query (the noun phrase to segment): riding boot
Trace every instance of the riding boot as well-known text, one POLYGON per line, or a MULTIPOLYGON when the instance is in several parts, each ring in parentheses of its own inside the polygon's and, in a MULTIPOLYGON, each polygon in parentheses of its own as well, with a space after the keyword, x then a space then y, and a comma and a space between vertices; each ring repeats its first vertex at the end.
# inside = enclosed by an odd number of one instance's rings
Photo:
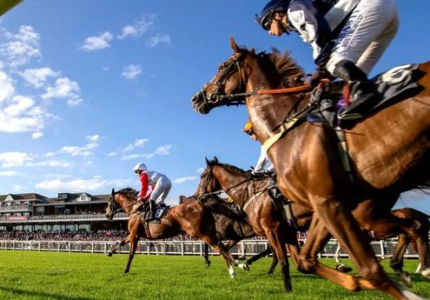
POLYGON ((374 84, 368 80, 367 75, 351 61, 341 61, 335 66, 334 75, 340 78, 349 85, 350 95, 350 105, 342 108, 338 113, 338 118, 342 120, 354 120, 363 117, 375 104, 375 102, 380 96, 374 84))
POLYGON ((151 200, 149 200, 149 211, 145 219, 146 221, 150 221, 154 219, 154 215, 155 201, 151 200))

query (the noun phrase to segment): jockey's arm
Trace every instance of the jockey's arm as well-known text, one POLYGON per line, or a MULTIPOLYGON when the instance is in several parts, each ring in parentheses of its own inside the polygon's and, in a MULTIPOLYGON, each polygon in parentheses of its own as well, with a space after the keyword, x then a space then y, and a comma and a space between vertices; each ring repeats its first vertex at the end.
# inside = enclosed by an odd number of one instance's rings
POLYGON ((331 31, 328 23, 322 14, 315 7, 312 1, 308 0, 295 0, 290 5, 288 12, 288 17, 290 22, 300 35, 305 42, 309 43, 313 50, 313 57, 315 62, 319 68, 324 68, 328 60, 329 60, 333 45, 331 41, 331 31))
POLYGON ((143 171, 140 175, 141 189, 138 201, 142 201, 144 200, 148 190, 148 175, 144 172, 143 171))

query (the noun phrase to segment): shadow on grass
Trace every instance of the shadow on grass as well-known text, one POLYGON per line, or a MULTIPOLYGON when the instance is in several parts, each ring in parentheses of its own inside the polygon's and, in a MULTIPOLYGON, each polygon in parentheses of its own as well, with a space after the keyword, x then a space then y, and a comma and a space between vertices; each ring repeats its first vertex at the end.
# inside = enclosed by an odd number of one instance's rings
POLYGON ((0 285, 0 291, 2 291, 12 293, 16 295, 27 296, 35 296, 43 298, 41 299, 51 298, 65 300, 93 300, 92 298, 82 297, 78 297, 68 296, 60 294, 54 294, 42 292, 29 291, 6 287, 1 287, 0 285))

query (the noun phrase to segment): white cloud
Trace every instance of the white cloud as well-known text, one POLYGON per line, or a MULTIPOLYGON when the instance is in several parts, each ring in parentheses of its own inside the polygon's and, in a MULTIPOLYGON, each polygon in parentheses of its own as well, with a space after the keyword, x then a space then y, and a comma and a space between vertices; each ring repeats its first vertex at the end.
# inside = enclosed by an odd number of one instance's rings
POLYGON ((43 99, 62 98, 68 98, 75 99, 79 98, 78 94, 80 90, 79 84, 75 81, 73 81, 66 77, 62 77, 64 78, 60 78, 56 79, 54 87, 50 86, 49 86, 45 89, 45 93, 41 96, 43 99))
POLYGON ((59 179, 71 177, 71 175, 67 174, 47 174, 45 175, 44 176, 44 177, 49 178, 54 178, 59 179))
POLYGON ((1 71, 0 72, 0 102, 4 102, 6 100, 10 99, 15 93, 15 88, 14 88, 12 79, 5 73, 1 71))
POLYGON ((45 160, 47 161, 33 162, 27 162, 26 165, 28 167, 44 167, 63 168, 67 168, 71 166, 71 164, 70 163, 56 160, 45 160))
POLYGON ((86 37, 84 44, 80 47, 81 50, 86 51, 96 51, 104 49, 110 47, 110 46, 109 42, 113 39, 113 35, 109 32, 108 31, 101 33, 97 36, 86 37))
POLYGON ((131 64, 125 67, 124 68, 122 74, 123 77, 130 80, 137 78, 142 72, 141 66, 137 64, 131 64))
POLYGON ((205 169, 202 167, 201 167, 197 169, 196 172, 197 173, 202 174, 203 173, 205 169))
POLYGON ((161 146, 156 149, 154 153, 156 155, 162 155, 160 156, 170 155, 170 150, 172 147, 172 145, 163 145, 165 146, 161 146))
POLYGON ((172 147, 172 145, 164 145, 166 146, 161 146, 157 148, 154 152, 150 153, 134 154, 126 155, 122 156, 121 160, 128 160, 135 159, 139 158, 150 159, 157 155, 163 156, 168 155, 170 155, 170 150, 172 147))
POLYGON ((17 95, 12 98, 11 102, 8 106, 4 108, 4 112, 8 115, 14 117, 21 115, 30 109, 35 104, 34 100, 28 97, 17 95))
POLYGON ((76 179, 68 181, 64 181, 60 179, 48 180, 36 183, 35 187, 40 189, 57 192, 64 191, 78 192, 87 191, 94 191, 103 189, 107 188, 118 187, 124 187, 131 184, 133 181, 129 179, 122 179, 108 180, 104 179, 100 176, 95 176, 90 179, 76 179))
POLYGON ((159 45, 159 44, 163 44, 170 45, 171 43, 171 39, 169 35, 165 34, 158 34, 150 38, 146 41, 146 44, 150 47, 155 47, 159 45))
POLYGON ((21 175, 21 173, 17 171, 9 170, 7 171, 0 171, 0 177, 9 177, 21 175))
POLYGON ((90 141, 91 142, 96 142, 100 140, 100 136, 98 134, 94 135, 86 136, 86 139, 90 141))
POLYGON ((7 65, 8 65, 14 68, 24 65, 30 62, 32 58, 38 58, 42 56, 40 49, 40 34, 35 31, 31 26, 24 26, 23 24, 20 28, 18 33, 14 34, 10 32, 6 31, 4 36, 10 41, 0 44, 0 53, 5 56, 7 61, 7 65))
POLYGON ((17 184, 16 184, 12 187, 14 187, 14 191, 17 192, 22 192, 28 189, 25 187, 25 186, 17 184))
POLYGON ((24 152, 6 152, 0 154, 0 162, 3 168, 6 168, 19 167, 24 165, 24 163, 31 161, 33 158, 28 154, 24 152))
POLYGON ((92 142, 82 146, 65 146, 61 148, 60 153, 67 154, 69 154, 73 156, 80 156, 87 157, 93 154, 94 149, 96 149, 99 145, 98 143, 92 142))
POLYGON ((174 180, 173 179, 173 183, 179 184, 183 183, 187 181, 193 181, 198 179, 198 177, 194 176, 189 176, 185 177, 181 177, 174 180))
POLYGON ((43 137, 44 133, 43 135, 43 132, 35 132, 33 133, 32 134, 32 139, 38 139, 42 137, 43 137))
POLYGON ((110 153, 106 156, 111 157, 116 156, 118 154, 116 152, 112 152, 110 153))
POLYGON ((133 150, 137 148, 143 147, 145 143, 146 143, 150 140, 146 139, 138 139, 133 142, 135 143, 130 144, 123 149, 123 152, 128 152, 133 150))
POLYGON ((135 21, 133 25, 127 25, 122 28, 122 30, 121 35, 117 36, 118 39, 123 39, 129 37, 139 37, 143 36, 148 29, 153 26, 155 17, 155 15, 152 15, 145 18, 140 19, 142 20, 135 21))
POLYGON ((51 68, 45 67, 44 68, 32 69, 27 69, 25 70, 21 73, 20 74, 29 85, 35 88, 40 88, 44 86, 48 78, 52 77, 54 78, 59 76, 61 72, 54 72, 51 68))
POLYGON ((79 98, 75 99, 71 99, 67 100, 67 105, 70 107, 75 107, 81 105, 83 102, 83 100, 79 98))

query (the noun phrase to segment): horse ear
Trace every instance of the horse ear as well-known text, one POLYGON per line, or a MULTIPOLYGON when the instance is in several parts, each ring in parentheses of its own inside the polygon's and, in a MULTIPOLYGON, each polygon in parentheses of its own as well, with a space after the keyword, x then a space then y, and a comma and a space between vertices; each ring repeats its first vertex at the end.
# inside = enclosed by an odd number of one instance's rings
POLYGON ((210 161, 206 158, 208 157, 205 157, 206 163, 208 165, 210 165, 210 161))
POLYGON ((240 48, 236 43, 233 37, 231 35, 230 37, 230 45, 234 52, 240 52, 240 48))
POLYGON ((218 164, 218 159, 215 155, 213 160, 215 164, 218 164))
POLYGON ((115 193, 115 191, 113 187, 111 193, 113 196, 115 193))

